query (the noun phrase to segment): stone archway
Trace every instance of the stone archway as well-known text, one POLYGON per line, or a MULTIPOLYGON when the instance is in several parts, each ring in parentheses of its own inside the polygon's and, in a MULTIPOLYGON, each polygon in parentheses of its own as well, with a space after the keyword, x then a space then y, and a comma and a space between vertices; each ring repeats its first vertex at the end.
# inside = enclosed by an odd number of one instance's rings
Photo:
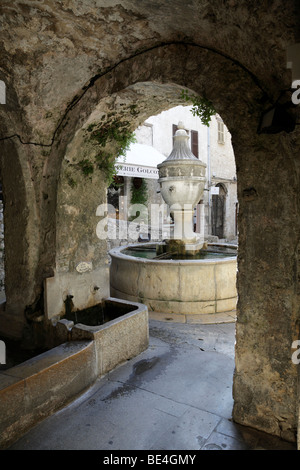
MULTIPOLYGON (((240 229, 238 282, 239 290, 237 332, 237 364, 234 385, 234 396, 235 400, 234 417, 236 421, 290 439, 294 438, 296 426, 295 410, 297 399, 297 371, 290 359, 290 347, 296 331, 296 317, 294 292, 290 288, 293 284, 293 272, 292 265, 294 265, 298 223, 295 216, 293 228, 285 226, 280 216, 274 213, 274 205, 286 206, 284 211, 292 212, 296 202, 292 189, 297 186, 295 170, 291 152, 286 144, 290 136, 257 136, 257 121, 261 108, 247 110, 247 100, 252 104, 262 93, 249 76, 243 76, 244 80, 249 80, 249 88, 254 94, 251 98, 248 94, 246 102, 243 94, 237 95, 230 73, 228 77, 229 83, 222 82, 221 87, 226 87, 228 99, 235 103, 234 110, 228 111, 227 103, 223 103, 219 96, 224 96, 224 90, 217 90, 210 87, 201 74, 201 81, 198 75, 192 79, 195 91, 204 90, 217 106, 231 132, 237 164, 239 202, 240 203, 239 222, 240 229), (267 161, 272 169, 282 168, 281 176, 289 188, 283 199, 276 191, 273 176, 266 169, 267 161), (287 232, 285 239, 289 241, 290 248, 280 249, 281 239, 274 236, 269 223, 281 228, 282 233, 287 232), (279 266, 290 275, 280 279, 274 272, 279 266), (266 296, 259 279, 264 283, 268 275, 269 284, 266 296), (255 245, 249 251, 249 237, 258 237, 255 245), (279 318, 284 318, 285 328, 277 331, 279 318), (280 302, 274 300, 274 291, 269 286, 274 286, 280 296, 280 302), (262 220, 268 229, 261 237, 262 220), (262 238, 264 247, 269 247, 263 253, 259 248, 262 238), (277 333, 280 338, 280 351, 277 346, 275 340, 277 333), (273 246, 276 253, 277 263, 275 262, 270 246, 273 246), (276 364, 280 365, 279 369, 272 363, 274 355, 278 357, 276 364), (282 371, 287 380, 278 381, 282 371), (278 153, 278 146, 285 150, 285 155, 278 153), (264 204, 265 197, 268 197, 272 204, 264 204), (278 395, 287 397, 278 401, 278 395), (253 285, 252 279, 258 279, 253 285)), ((176 56, 177 66, 181 46, 167 46, 162 50, 152 51, 132 60, 131 64, 123 64, 110 76, 114 93, 127 89, 128 79, 139 83, 138 78, 142 70, 142 80, 146 79, 143 72, 148 57, 150 69, 155 56, 157 68, 150 74, 164 82, 169 77, 170 81, 179 81, 172 73, 172 67, 160 69, 159 64, 172 63, 176 56), (131 79, 128 70, 129 65, 133 67, 133 75, 131 79)), ((189 58, 201 57, 191 48, 189 58)), ((223 57, 218 65, 214 61, 215 68, 224 67, 223 57)), ((234 76, 246 73, 237 69, 234 76)), ((146 117, 144 109, 139 115, 146 117)), ((199 69, 194 64, 195 72, 199 69)), ((136 120, 131 123, 136 127, 136 120)), ((104 81, 102 76, 99 83, 104 81)))
MULTIPOLYGON (((291 343, 299 337, 298 307, 299 183, 299 167, 295 157, 300 147, 298 130, 291 134, 257 135, 257 129, 262 111, 269 105, 273 105, 281 91, 289 88, 289 76, 285 69, 285 46, 295 42, 294 1, 273 4, 271 12, 265 3, 255 8, 247 2, 230 2, 232 11, 216 0, 188 9, 178 3, 166 3, 165 10, 167 20, 163 27, 159 18, 135 2, 132 8, 133 22, 124 2, 96 13, 88 1, 87 6, 77 4, 76 14, 60 7, 62 32, 68 29, 70 19, 80 40, 72 41, 73 36, 58 38, 56 26, 45 42, 36 41, 34 52, 36 72, 29 74, 27 61, 33 58, 15 48, 6 29, 7 58, 14 57, 15 71, 8 62, 5 71, 15 79, 22 108, 10 109, 10 131, 3 137, 8 145, 14 145, 18 138, 13 123, 18 112, 24 110, 24 125, 17 128, 24 144, 18 144, 19 160, 27 171, 24 178, 28 198, 17 202, 28 229, 26 241, 18 235, 21 285, 26 287, 21 294, 12 280, 7 304, 18 305, 17 317, 22 319, 30 306, 32 317, 39 314, 44 280, 54 274, 58 258, 57 247, 57 232, 63 230, 57 213, 57 197, 63 160, 77 133, 102 101, 140 83, 176 84, 211 99, 231 132, 237 167, 239 210, 239 249, 237 342, 236 347, 236 370, 234 382, 234 420, 289 439, 295 439, 297 405, 297 369, 291 360, 291 343), (94 61, 94 45, 83 40, 81 35, 88 37, 90 31, 86 19, 88 15, 93 27, 100 18, 102 28, 96 28, 101 47, 94 61), (47 42, 61 44, 57 54, 47 49, 47 42), (259 29, 262 33, 259 38, 253 33, 259 29), (31 88, 36 90, 35 96, 27 92, 31 88), (85 52, 79 63, 79 50, 85 52), (77 28, 81 19, 85 27, 77 28), (265 49, 275 52, 266 56, 265 49), (183 11, 186 15, 186 23, 182 21, 183 11), (188 36, 184 24, 190 27, 188 36)), ((146 101, 148 112, 142 106, 134 89, 133 101, 139 114, 130 115, 132 128, 158 108, 155 99, 146 101)), ((57 19, 50 4, 41 17, 45 23, 39 28, 33 23, 32 28, 42 36, 57 19)), ((30 6, 21 3, 19 17, 30 19, 30 6)), ((3 121, 9 119, 1 109, 3 121)), ((17 14, 11 23, 18 22, 17 14)), ((23 36, 20 28, 17 36, 23 36)))

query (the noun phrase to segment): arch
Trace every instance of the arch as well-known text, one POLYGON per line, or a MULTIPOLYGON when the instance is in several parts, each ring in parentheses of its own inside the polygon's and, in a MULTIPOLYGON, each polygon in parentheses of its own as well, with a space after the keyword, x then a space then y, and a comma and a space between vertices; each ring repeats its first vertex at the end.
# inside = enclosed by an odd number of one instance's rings
MULTIPOLYGON (((191 43, 165 43, 137 53, 93 77, 66 108, 64 115, 57 126, 42 164, 33 150, 24 145, 17 148, 25 158, 18 161, 17 175, 27 174, 19 180, 26 196, 17 206, 23 208, 22 217, 31 239, 30 251, 23 265, 20 258, 20 279, 26 286, 27 299, 34 299, 45 278, 59 266, 64 273, 63 255, 72 249, 71 240, 59 252, 60 239, 57 232, 65 230, 65 241, 70 227, 63 223, 63 213, 56 210, 60 204, 69 206, 71 221, 76 219, 75 193, 68 193, 65 170, 68 163, 66 156, 76 152, 76 146, 82 137, 81 129, 111 105, 116 108, 119 95, 136 107, 122 114, 119 108, 117 116, 130 120, 130 129, 135 129, 139 122, 158 111, 160 105, 170 103, 171 95, 176 102, 178 89, 187 88, 210 99, 230 130, 237 166, 239 207, 239 262, 238 285, 239 295, 237 333, 237 358, 234 385, 234 417, 237 421, 290 439, 294 438, 296 424, 295 411, 297 396, 297 372, 290 360, 290 348, 291 332, 295 326, 298 313, 295 288, 296 249, 299 237, 298 170, 292 154, 300 149, 298 134, 290 139, 288 135, 257 136, 257 127, 261 113, 268 101, 268 83, 264 84, 241 63, 220 52, 191 43), (158 105, 156 92, 149 92, 143 102, 139 88, 140 84, 148 84, 154 91, 154 86, 170 86, 170 99, 161 98, 158 105), (29 164, 34 160, 42 167, 40 187, 30 183, 39 172, 29 164), (279 195, 277 175, 281 186, 285 192, 279 195), (263 279, 266 284, 264 292, 261 287, 263 279), (281 348, 276 348, 275 341, 280 342, 281 348)), ((73 246, 76 253, 87 253, 89 235, 85 231, 73 246)), ((24 240, 19 234, 15 242, 20 242, 20 257, 27 253, 24 240)), ((84 176, 78 182, 77 193, 84 200, 84 176)), ((104 247, 99 245, 98 259, 100 268, 104 260, 104 247)), ((102 175, 94 179, 93 184, 103 186, 102 175)), ((15 285, 13 294, 20 300, 20 292, 15 285)), ((94 193, 89 197, 95 206, 98 202, 94 193)), ((75 262, 66 269, 76 270, 75 262)), ((91 213, 95 219, 95 207, 90 207, 91 213)), ((6 145, 13 145, 11 139, 6 145)))
MULTIPOLYGON (((148 117, 172 106, 183 103, 179 93, 185 88, 204 96, 212 101, 219 114, 223 117, 233 137, 239 134, 243 125, 255 132, 261 108, 253 110, 253 102, 261 101, 266 95, 258 81, 244 67, 225 56, 193 44, 174 43, 161 45, 140 53, 121 62, 103 74, 92 78, 86 86, 81 96, 77 96, 68 108, 57 132, 49 156, 45 162, 44 173, 47 177, 43 182, 47 187, 43 191, 49 195, 50 201, 55 199, 62 164, 68 144, 69 149, 74 143, 74 136, 88 123, 101 118, 111 108, 117 117, 130 122, 130 127, 132 131, 148 117), (128 105, 126 114, 119 104, 123 99, 128 105), (242 82, 247 90, 247 95, 237 86, 242 82), (169 93, 165 94, 160 92, 167 89, 169 93)), ((48 235, 48 247, 52 240, 51 252, 55 254, 55 232, 49 226, 48 235)), ((45 222, 52 220, 47 211, 43 211, 45 222)), ((55 211, 54 204, 51 211, 55 211)))
POLYGON ((100 111, 109 96, 116 97, 123 93, 133 93, 132 101, 136 106, 136 114, 130 119, 132 131, 142 120, 158 111, 156 100, 139 101, 138 86, 142 84, 174 85, 174 90, 183 87, 204 95, 212 101, 231 133, 237 168, 239 209, 239 264, 238 281, 237 364, 234 380, 234 420, 294 440, 296 424, 294 410, 297 394, 297 373, 290 360, 289 330, 295 325, 294 294, 290 289, 293 284, 293 268, 295 264, 297 231, 299 224, 295 215, 293 228, 284 225, 273 209, 274 204, 283 206, 285 211, 291 212, 296 203, 294 188, 298 187, 295 166, 287 136, 279 135, 271 136, 257 135, 257 127, 266 94, 247 71, 227 58, 193 46, 173 44, 164 46, 144 53, 121 63, 114 69, 96 79, 69 113, 67 122, 57 147, 61 159, 64 155, 66 142, 70 142, 75 133, 89 117, 97 106, 100 111), (263 370, 269 370, 269 362, 273 353, 280 357, 278 364, 284 364, 284 374, 289 377, 288 383, 282 383, 280 394, 287 398, 282 401, 277 401, 277 392, 271 385, 281 373, 275 365, 269 374, 264 374, 263 370), (267 228, 273 216, 272 224, 281 228, 282 234, 286 233, 290 252, 286 247, 283 255, 280 238, 274 236, 274 230, 261 231, 262 223, 267 228), (284 349, 279 352, 269 339, 267 349, 265 338, 269 335, 276 337, 279 318, 284 318, 285 325, 280 334, 284 349), (279 195, 272 171, 277 172, 281 168, 281 181, 288 185, 284 200, 279 195), (262 400, 262 389, 268 390, 263 407, 268 412, 262 414, 255 404, 262 400), (274 256, 270 248, 276 253, 278 265, 285 266, 285 276, 282 269, 274 275, 274 256), (286 415, 284 432, 276 417, 277 413, 286 415), (282 302, 274 301, 272 287, 280 290, 282 302), (262 278, 268 283, 267 294, 261 291, 262 278), (248 363, 249 349, 258 362, 248 363), (252 397, 248 404, 247 395, 252 397))
MULTIPOLYGON (((200 95, 204 94, 209 99, 213 101, 215 107, 225 120, 228 128, 233 129, 234 123, 231 110, 234 105, 238 112, 238 104, 242 105, 241 111, 247 119, 249 125, 253 122, 256 130, 258 123, 257 119, 265 101, 272 100, 267 94, 267 90, 252 73, 240 64, 229 57, 212 50, 203 48, 196 44, 172 43, 160 45, 139 53, 120 62, 103 73, 91 78, 83 89, 68 106, 53 136, 53 141, 58 142, 62 133, 72 135, 76 130, 81 128, 83 123, 93 111, 96 105, 105 97, 115 93, 119 93, 130 86, 142 82, 154 82, 162 84, 172 83, 183 88, 189 88, 200 95), (253 119, 248 120, 253 114, 253 102, 256 102, 257 109, 253 119), (74 112, 81 117, 74 122, 72 118, 74 112), (236 86, 243 82, 243 90, 236 86)), ((150 115, 155 113, 150 109, 150 115)))
MULTIPOLYGON (((249 125, 247 106, 252 106, 250 95, 261 98, 265 93, 251 74, 246 71, 244 67, 225 56, 208 49, 204 49, 193 44, 175 43, 161 45, 124 60, 103 75, 92 78, 82 94, 67 110, 65 118, 45 166, 44 173, 54 177, 46 180, 48 188, 43 191, 48 194, 52 191, 51 201, 58 196, 57 203, 61 205, 59 198, 67 196, 69 202, 62 203, 66 207, 76 207, 75 194, 79 194, 79 186, 71 193, 65 190, 68 181, 63 182, 61 168, 66 168, 67 161, 74 160, 77 150, 86 146, 84 132, 97 121, 121 120, 128 123, 128 128, 133 130, 148 117, 170 107, 184 102, 180 92, 185 88, 204 95, 213 102, 219 113, 225 112, 232 128, 237 125, 224 101, 230 100, 231 105, 235 103, 236 109, 247 117, 247 125, 249 125), (244 81, 248 87, 247 100, 242 92, 238 94, 234 86, 239 80, 244 81)), ((74 211, 74 215, 56 212, 60 222, 50 238, 48 231, 48 251, 56 254, 56 259, 52 258, 53 270, 67 272, 76 269, 76 264, 80 262, 78 253, 87 253, 92 240, 99 253, 103 252, 104 246, 100 248, 99 240, 95 240, 94 234, 87 234, 74 211), (81 242, 73 236, 68 239, 73 245, 68 247, 67 235, 69 226, 73 226, 74 232, 81 233, 81 242), (74 261, 67 261, 68 267, 64 263, 66 253, 74 253, 74 261), (85 246, 84 250, 79 249, 79 245, 85 246)), ((96 200, 91 207, 90 220, 95 220, 96 200)), ((103 179, 93 175, 92 180, 97 181, 98 187, 103 186, 103 179)), ((45 215, 45 224, 54 218, 42 210, 45 215)), ((106 192, 98 200, 98 204, 104 204, 106 192)), ((49 285, 45 292, 50 292, 50 281, 46 281, 49 285)), ((63 286, 61 278, 56 285, 63 286)), ((64 303, 60 294, 61 309, 64 303)), ((95 264, 103 264, 100 258, 95 264)), ((96 251, 92 249, 85 256, 96 251)), ((85 185, 81 177, 80 185, 85 185)), ((88 208, 84 212, 87 218, 88 208)), ((101 294, 99 288, 96 293, 101 294)), ((53 205, 51 210, 56 210, 53 205)))

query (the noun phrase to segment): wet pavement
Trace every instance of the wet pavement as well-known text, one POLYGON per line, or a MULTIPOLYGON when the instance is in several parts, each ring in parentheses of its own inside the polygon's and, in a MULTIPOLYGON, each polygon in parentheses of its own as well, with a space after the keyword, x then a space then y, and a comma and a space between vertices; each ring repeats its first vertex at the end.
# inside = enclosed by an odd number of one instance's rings
POLYGON ((31 430, 12 446, 9 450, 103 450, 107 451, 128 450, 184 451, 199 450, 296 450, 296 446, 264 433, 232 423, 231 416, 233 404, 232 387, 234 368, 235 323, 209 325, 181 323, 172 323, 150 320, 150 343, 147 350, 97 380, 95 384, 68 406, 46 419, 31 430))

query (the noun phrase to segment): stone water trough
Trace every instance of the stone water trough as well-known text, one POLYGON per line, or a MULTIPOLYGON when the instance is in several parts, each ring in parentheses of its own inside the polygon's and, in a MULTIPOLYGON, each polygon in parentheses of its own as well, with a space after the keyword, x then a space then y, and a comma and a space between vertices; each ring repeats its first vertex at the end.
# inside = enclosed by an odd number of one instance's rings
POLYGON ((59 319, 53 328, 53 333, 59 345, 37 356, 9 369, 0 371, 0 449, 5 449, 37 423, 61 408, 92 385, 97 378, 107 373, 123 362, 138 355, 149 346, 148 311, 145 305, 109 297, 94 307, 80 311, 68 313, 67 318, 59 319))

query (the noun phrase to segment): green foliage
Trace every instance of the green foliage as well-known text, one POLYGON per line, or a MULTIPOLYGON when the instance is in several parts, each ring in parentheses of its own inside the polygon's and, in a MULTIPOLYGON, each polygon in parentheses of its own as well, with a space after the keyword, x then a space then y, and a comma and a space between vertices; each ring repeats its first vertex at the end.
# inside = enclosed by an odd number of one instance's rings
POLYGON ((130 123, 127 121, 123 121, 116 119, 111 121, 109 120, 105 122, 99 126, 96 124, 91 124, 87 129, 90 133, 90 138, 96 142, 102 147, 105 147, 109 142, 113 142, 117 145, 118 151, 118 156, 125 156, 126 152, 129 148, 130 144, 136 142, 135 136, 133 132, 129 129, 130 123))
POLYGON ((75 180, 73 178, 70 173, 67 172, 66 175, 67 182, 68 184, 71 188, 75 188, 77 184, 75 180))
POLYGON ((148 195, 147 184, 145 180, 146 179, 141 179, 141 184, 138 186, 134 184, 134 180, 133 178, 131 185, 131 204, 139 204, 146 205, 148 199, 148 195))
POLYGON ((137 111, 137 106, 136 104, 132 104, 131 106, 130 104, 130 114, 133 116, 137 116, 139 113, 138 109, 137 111))
POLYGON ((94 169, 94 167, 92 163, 87 159, 83 159, 85 160, 81 160, 78 164, 82 171, 85 176, 87 176, 93 173, 94 169))
POLYGON ((146 179, 134 178, 131 184, 131 198, 130 202, 132 207, 137 204, 145 207, 143 208, 141 207, 141 211, 138 211, 134 214, 129 214, 129 220, 133 220, 139 217, 139 219, 144 219, 146 222, 148 212, 146 207, 148 199, 148 191, 146 179), (136 184, 138 180, 140 184, 136 184))
MULTIPOLYGON (((135 134, 130 129, 130 125, 129 121, 123 121, 118 119, 107 119, 104 115, 99 123, 90 124, 87 129, 89 136, 89 141, 93 143, 98 150, 95 158, 96 162, 96 166, 104 172, 108 185, 112 182, 117 169, 116 164, 116 159, 121 156, 125 157, 128 150, 131 144, 136 142, 135 134), (110 145, 111 143, 115 151, 108 151, 105 147, 110 145)), ((110 118, 113 114, 106 116, 110 118)))
MULTIPOLYGON (((120 156, 125 157, 131 143, 136 142, 135 134, 130 130, 130 125, 129 121, 122 120, 118 118, 113 119, 114 112, 107 115, 103 115, 100 121, 89 125, 85 132, 82 159, 77 163, 71 165, 82 172, 84 176, 91 176, 95 170, 99 169, 104 173, 108 186, 112 183, 118 167, 115 160, 120 156)), ((72 188, 76 187, 77 183, 68 171, 66 177, 68 185, 72 188)), ((130 114, 134 116, 139 113, 136 109, 136 105, 132 105, 129 110, 130 114)))
POLYGON ((114 155, 104 151, 100 151, 95 157, 97 163, 97 167, 103 171, 108 185, 110 185, 113 181, 117 168, 116 168, 114 155))
POLYGON ((198 116, 201 120, 204 125, 209 126, 210 121, 212 116, 216 114, 216 111, 213 106, 212 102, 205 98, 206 97, 202 97, 195 95, 189 95, 188 90, 182 90, 180 97, 193 105, 191 111, 194 116, 198 116))

